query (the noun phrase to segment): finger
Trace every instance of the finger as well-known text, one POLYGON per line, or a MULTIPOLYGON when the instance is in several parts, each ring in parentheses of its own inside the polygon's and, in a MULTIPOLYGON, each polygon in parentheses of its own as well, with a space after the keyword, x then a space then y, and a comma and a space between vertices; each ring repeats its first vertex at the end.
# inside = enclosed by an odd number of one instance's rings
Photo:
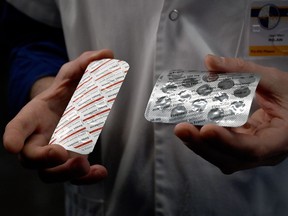
POLYGON ((59 79, 60 81, 66 78, 69 78, 69 80, 74 80, 79 81, 79 80, 82 76, 88 65, 93 61, 105 58, 114 58, 113 52, 112 51, 107 49, 102 49, 104 50, 94 51, 88 51, 83 53, 77 58, 63 65, 60 70, 59 74, 56 78, 56 83, 57 83, 59 79))
POLYGON ((186 123, 180 123, 175 126, 174 130, 174 134, 179 138, 185 143, 198 142, 200 141, 200 138, 199 129, 193 125, 185 122, 186 123))
POLYGON ((26 142, 24 147, 20 154, 20 158, 19 158, 23 166, 27 168, 33 168, 33 169, 53 167, 57 165, 59 165, 67 161, 68 157, 69 157, 68 153, 62 146, 58 145, 47 145, 48 141, 46 137, 44 135, 40 134, 35 134, 32 136, 28 138, 26 142))
MULTIPOLYGON (((89 64, 93 61, 98 60, 105 58, 114 58, 114 55, 112 51, 108 49, 102 49, 104 50, 94 51, 88 51, 81 54, 79 58, 75 59, 75 64, 79 67, 74 69, 78 70, 82 70, 82 71, 86 69, 89 64)), ((72 63, 74 63, 73 60, 72 63)))
POLYGON ((203 152, 210 152, 211 150, 212 149, 207 149, 207 147, 203 141, 200 135, 199 129, 193 125, 189 123, 180 123, 176 125, 174 129, 174 132, 177 137, 181 139, 186 146, 197 154, 209 161, 211 162, 211 158, 204 155, 203 156, 203 152))
POLYGON ((211 145, 217 146, 218 149, 228 149, 226 150, 237 154, 246 155, 247 153, 251 153, 251 150, 258 145, 259 140, 257 136, 249 135, 251 134, 246 134, 236 133, 226 128, 211 124, 210 124, 203 126, 200 132, 200 135, 203 140, 208 143, 211 143, 211 145))
MULTIPOLYGON (((279 143, 274 137, 272 141, 268 139, 273 137, 267 134, 263 137, 255 135, 235 133, 227 129, 213 125, 206 125, 200 133, 203 138, 205 145, 207 145, 207 150, 200 153, 201 156, 218 167, 225 174, 230 174, 240 170, 248 169, 260 166, 274 165, 278 163, 284 159, 283 155, 282 148, 278 148, 278 146, 274 146, 274 142, 279 143)), ((263 136, 265 133, 261 132, 263 136)))
POLYGON ((33 112, 31 110, 24 107, 16 117, 9 122, 6 126, 5 131, 3 137, 3 144, 6 150, 11 153, 15 154, 19 153, 22 149, 24 145, 25 141, 36 128, 37 124, 36 119, 32 116, 34 116, 33 112))
POLYGON ((222 57, 211 55, 207 55, 205 59, 205 64, 206 66, 209 71, 238 72, 250 72, 261 73, 262 70, 266 70, 266 67, 258 65, 252 62, 246 61, 240 58, 232 58, 222 57), (259 71, 258 72, 259 68, 263 69, 259 71))
POLYGON ((232 161, 235 161, 235 158, 230 158, 233 157, 228 154, 222 152, 216 145, 210 145, 204 142, 200 135, 199 130, 195 127, 192 125, 188 123, 181 123, 175 126, 175 133, 184 143, 190 149, 195 153, 219 168, 224 173, 229 174, 234 172, 236 170, 229 166, 227 165, 231 164, 231 160, 232 161), (230 163, 227 163, 228 160, 230 163))
POLYGON ((19 159, 23 167, 32 169, 47 168, 54 167, 64 163, 68 160, 68 154, 66 150, 62 147, 58 145, 48 145, 50 146, 46 146, 42 147, 36 146, 33 148, 28 148, 30 149, 24 148, 24 151, 19 154, 19 159))
POLYGON ((205 59, 205 63, 207 68, 209 71, 230 72, 244 72, 255 73, 261 76, 261 79, 259 84, 259 88, 266 92, 272 89, 277 91, 277 89, 274 85, 278 85, 279 82, 282 83, 284 79, 288 81, 288 77, 282 75, 284 74, 275 68, 267 67, 266 67, 259 65, 249 61, 244 61, 243 59, 237 58, 232 58, 220 57, 211 55, 207 55, 205 59))
POLYGON ((45 182, 50 183, 58 182, 73 181, 78 184, 87 183, 92 183, 92 180, 99 181, 102 177, 104 178, 105 173, 107 173, 105 168, 99 165, 100 166, 92 166, 90 169, 90 165, 86 157, 76 157, 70 159, 64 164, 57 167, 48 169, 40 170, 39 173, 40 178, 45 182))
POLYGON ((268 149, 269 145, 270 144, 266 142, 268 137, 261 137, 256 134, 252 135, 253 134, 236 133, 226 128, 220 127, 216 125, 205 125, 200 132, 201 137, 208 145, 213 146, 218 149, 227 154, 233 155, 235 157, 240 158, 251 163, 258 163, 268 157, 272 153, 272 149, 268 149))
POLYGON ((100 165, 94 165, 92 166, 91 166, 89 171, 87 175, 84 176, 77 179, 71 180, 71 183, 77 185, 87 185, 96 183, 101 180, 107 177, 108 175, 107 169, 104 167, 100 165))
POLYGON ((60 182, 68 181, 69 180, 74 178, 78 178, 85 175, 89 172, 89 166, 90 166, 86 159, 82 157, 79 157, 75 158, 68 159, 67 162, 61 165, 52 168, 46 169, 40 169, 39 171, 39 175, 42 180, 47 183, 60 182))

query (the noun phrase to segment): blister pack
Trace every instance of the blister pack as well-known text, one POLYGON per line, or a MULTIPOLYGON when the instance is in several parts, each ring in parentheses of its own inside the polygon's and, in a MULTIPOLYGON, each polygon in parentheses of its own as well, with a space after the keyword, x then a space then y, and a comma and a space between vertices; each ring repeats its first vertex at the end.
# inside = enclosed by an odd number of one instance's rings
POLYGON ((172 71, 162 73, 157 80, 147 105, 145 113, 145 118, 149 121, 153 122, 170 123, 189 122, 194 125, 204 125, 209 123, 216 124, 220 126, 231 127, 237 127, 246 123, 248 117, 255 91, 260 79, 259 75, 252 73, 220 73, 203 71, 185 70, 170 70, 172 71))
POLYGON ((63 146, 67 150, 82 154, 89 154, 93 149, 100 134, 114 102, 130 66, 124 61, 113 59, 101 59, 93 62, 89 64, 78 85, 55 130, 50 140, 50 144, 58 144, 63 146))

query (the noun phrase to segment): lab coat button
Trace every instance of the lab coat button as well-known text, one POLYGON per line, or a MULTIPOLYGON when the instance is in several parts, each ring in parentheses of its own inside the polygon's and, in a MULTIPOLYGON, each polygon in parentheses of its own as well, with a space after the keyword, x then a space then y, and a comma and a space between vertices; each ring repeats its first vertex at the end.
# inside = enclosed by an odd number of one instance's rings
POLYGON ((173 10, 169 13, 169 19, 172 21, 176 21, 179 17, 179 11, 175 9, 173 10))

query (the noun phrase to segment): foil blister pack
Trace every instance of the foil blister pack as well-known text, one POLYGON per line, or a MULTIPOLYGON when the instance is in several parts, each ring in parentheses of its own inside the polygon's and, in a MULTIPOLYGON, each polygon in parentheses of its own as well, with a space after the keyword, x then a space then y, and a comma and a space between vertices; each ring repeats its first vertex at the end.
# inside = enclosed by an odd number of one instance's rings
POLYGON ((256 74, 252 73, 242 73, 238 72, 232 73, 220 73, 203 71, 187 70, 170 70, 162 73, 156 82, 147 105, 145 113, 145 118, 149 121, 153 122, 170 123, 189 122, 194 125, 216 124, 220 126, 231 127, 239 127, 246 123, 249 116, 251 106, 260 77, 256 74))
POLYGON ((85 71, 61 118, 50 140, 50 144, 58 144, 63 146, 67 150, 82 154, 89 154, 93 149, 100 134, 122 84, 129 69, 129 66, 127 62, 115 59, 101 59, 90 63, 85 71))

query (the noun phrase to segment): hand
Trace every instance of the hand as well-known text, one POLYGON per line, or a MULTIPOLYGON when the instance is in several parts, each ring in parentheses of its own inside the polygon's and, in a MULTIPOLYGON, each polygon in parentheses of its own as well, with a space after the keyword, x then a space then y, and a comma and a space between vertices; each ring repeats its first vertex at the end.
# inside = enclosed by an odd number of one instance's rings
POLYGON ((266 67, 255 64, 251 62, 247 62, 240 59, 224 58, 208 55, 204 61, 209 71, 238 72, 249 72, 258 73, 261 77, 256 93, 257 102, 260 108, 252 114, 248 121, 244 126, 236 128, 226 128, 210 124, 202 127, 196 127, 187 123, 180 123, 175 128, 175 134, 193 151, 222 170, 223 173, 229 174, 241 170, 261 166, 277 165, 287 157, 288 143, 288 74, 273 68, 266 67))
POLYGON ((78 58, 62 66, 54 81, 49 88, 33 98, 18 114, 18 115, 7 124, 3 138, 4 146, 8 152, 19 155, 20 161, 24 167, 35 169, 39 171, 39 176, 46 182, 53 182, 70 181, 76 184, 90 184, 98 181, 107 176, 107 172, 106 168, 100 165, 90 165, 86 156, 71 156, 64 148, 59 145, 48 145, 51 136, 58 122, 86 68, 91 61, 104 58, 113 58, 112 52, 108 50, 103 50, 96 52, 88 52, 84 53, 78 58))

